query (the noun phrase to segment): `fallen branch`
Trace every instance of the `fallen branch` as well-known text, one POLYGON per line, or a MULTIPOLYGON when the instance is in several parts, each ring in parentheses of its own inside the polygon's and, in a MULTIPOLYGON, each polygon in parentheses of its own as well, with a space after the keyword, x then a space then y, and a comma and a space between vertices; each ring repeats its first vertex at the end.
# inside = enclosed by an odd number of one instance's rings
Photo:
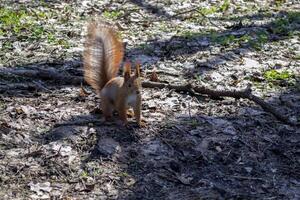
POLYGON ((214 90, 207 88, 203 86, 193 86, 192 84, 180 85, 167 84, 163 83, 145 81, 141 85, 146 88, 161 88, 159 89, 165 88, 172 89, 178 92, 188 92, 192 94, 196 94, 195 93, 208 95, 212 97, 230 97, 238 99, 241 98, 248 99, 255 102, 255 103, 259 105, 266 111, 271 113, 275 117, 279 120, 285 123, 292 125, 297 125, 297 124, 293 122, 287 117, 283 115, 277 110, 272 106, 259 97, 252 94, 252 91, 249 85, 246 89, 240 90, 230 90, 232 91, 224 90, 214 90))
POLYGON ((204 94, 208 95, 212 97, 220 97, 225 96, 223 97, 243 98, 247 98, 251 92, 251 90, 248 86, 246 89, 242 90, 234 90, 230 91, 222 90, 214 90, 207 88, 203 86, 195 86, 195 87, 190 84, 180 85, 169 84, 156 82, 144 81, 141 85, 145 88, 158 88, 160 89, 165 88, 172 89, 178 92, 188 92, 192 94, 194 94, 196 92, 200 94, 204 94))
MULTIPOLYGON (((164 75, 168 76, 179 77, 180 75, 180 74, 168 72, 163 70, 156 70, 155 73, 164 75)), ((145 72, 146 75, 152 74, 154 72, 152 70, 150 71, 145 72)))
POLYGON ((253 180, 264 181, 262 182, 266 181, 262 178, 257 177, 253 177, 239 176, 230 176, 230 177, 238 179, 247 180, 253 180))
MULTIPOLYGON (((277 110, 272 106, 259 97, 252 94, 252 90, 249 86, 245 89, 241 90, 214 90, 207 88, 203 86, 193 86, 192 84, 178 85, 147 81, 143 81, 141 85, 145 88, 161 88, 159 89, 165 88, 172 89, 178 92, 188 92, 193 95, 196 93, 200 94, 204 94, 213 97, 230 97, 238 99, 241 98, 248 99, 254 102, 262 107, 265 111, 269 112, 275 116, 279 120, 285 123, 292 125, 297 125, 297 123, 292 122, 289 118, 283 115, 277 110)), ((39 69, 35 70, 31 69, 19 69, 17 70, 6 70, 3 72, 23 76, 30 77, 39 79, 50 80, 54 80, 64 84, 69 84, 78 85, 84 82, 83 77, 75 76, 71 76, 67 73, 61 72, 57 72, 56 70, 48 69, 39 69)), ((5 90, 10 89, 8 90, 15 88, 15 86, 10 87, 1 89, 0 85, 0 92, 4 92, 5 90)), ((22 86, 18 84, 17 88, 22 86)), ((30 88, 28 85, 28 89, 32 88, 32 84, 30 88)))

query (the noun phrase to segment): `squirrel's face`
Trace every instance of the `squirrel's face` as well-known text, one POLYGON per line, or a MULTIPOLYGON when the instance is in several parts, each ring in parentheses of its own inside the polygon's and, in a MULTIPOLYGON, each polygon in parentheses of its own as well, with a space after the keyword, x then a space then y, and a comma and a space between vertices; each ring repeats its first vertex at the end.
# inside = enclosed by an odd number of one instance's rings
POLYGON ((135 74, 133 75, 131 75, 131 64, 128 62, 127 61, 125 65, 124 78, 124 83, 123 88, 124 86, 127 92, 128 90, 128 94, 135 94, 139 95, 141 91, 140 92, 141 88, 140 73, 140 64, 137 63, 136 65, 135 74))
POLYGON ((124 79, 124 83, 123 87, 125 87, 128 92, 128 94, 138 94, 136 95, 140 94, 141 84, 140 77, 136 77, 135 75, 133 76, 132 76, 128 79, 124 79))

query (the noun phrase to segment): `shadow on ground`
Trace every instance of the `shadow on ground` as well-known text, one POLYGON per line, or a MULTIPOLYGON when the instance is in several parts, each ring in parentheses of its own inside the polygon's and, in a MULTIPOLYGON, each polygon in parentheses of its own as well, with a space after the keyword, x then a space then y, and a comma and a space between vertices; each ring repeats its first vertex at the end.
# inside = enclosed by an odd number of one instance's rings
MULTIPOLYGON (((263 112, 256 106, 250 107, 241 103, 239 108, 232 99, 230 104, 223 105, 223 101, 208 100, 207 104, 212 102, 215 115, 207 116, 204 111, 199 110, 197 114, 189 116, 180 114, 149 125, 146 129, 138 129, 133 126, 129 129, 124 128, 111 124, 104 123, 100 115, 87 115, 77 116, 66 122, 58 124, 44 135, 48 145, 52 142, 71 143, 72 147, 81 146, 81 162, 84 169, 93 176, 94 172, 89 165, 94 164, 100 168, 109 165, 113 162, 113 168, 118 165, 118 176, 111 179, 115 182, 111 185, 116 191, 115 197, 119 199, 196 199, 200 197, 204 199, 223 198, 227 199, 284 198, 299 198, 299 185, 297 181, 300 177, 299 164, 299 131, 297 127, 286 126, 275 120, 270 114, 263 112), (230 108, 232 113, 224 111, 230 108), (222 117, 219 113, 224 113, 222 117)), ((290 91, 283 95, 291 102, 284 109, 293 110, 296 117, 300 115, 300 92, 290 91)))
MULTIPOLYGON (((222 32, 200 33, 190 33, 188 32, 184 35, 171 37, 168 41, 153 41, 145 42, 142 48, 138 47, 127 50, 129 56, 145 54, 145 48, 154 50, 159 49, 159 54, 152 52, 148 56, 156 56, 165 61, 179 60, 184 56, 190 56, 198 52, 210 49, 214 46, 219 46, 230 47, 229 49, 221 52, 202 61, 192 60, 194 69, 205 68, 206 71, 212 70, 227 61, 232 61, 236 60, 245 53, 260 49, 264 45, 270 42, 283 40, 299 30, 300 26, 300 12, 282 12, 277 15, 275 20, 267 24, 258 26, 238 24, 222 32)), ((56 63, 33 63, 26 66, 19 66, 0 69, 0 76, 1 80, 0 90, 3 95, 13 95, 13 88, 18 89, 18 87, 23 90, 28 87, 29 90, 44 89, 49 82, 31 83, 35 79, 45 81, 50 80, 54 80, 51 84, 61 87, 57 84, 69 84, 78 85, 83 82, 82 78, 81 61, 71 61, 67 63, 60 62, 56 63), (56 76, 48 75, 52 73, 56 76), (40 73, 36 76, 34 73, 40 73)), ((193 69, 187 71, 183 68, 183 75, 189 75, 193 69)), ((263 17, 267 18, 268 14, 263 17)))
MULTIPOLYGON (((45 160, 42 154, 29 154, 27 158, 37 159, 41 166, 45 168, 46 173, 36 174, 29 176, 36 180, 56 177, 52 182, 61 182, 69 186, 70 195, 93 195, 89 193, 104 186, 107 193, 116 192, 113 196, 122 199, 197 199, 201 197, 205 199, 213 199, 217 198, 234 199, 281 198, 296 199, 300 197, 299 190, 299 155, 300 141, 298 128, 282 124, 260 109, 247 101, 236 101, 230 100, 226 105, 226 99, 222 101, 202 100, 209 105, 210 112, 199 107, 196 114, 185 116, 180 113, 173 113, 172 117, 165 117, 164 120, 148 124, 148 128, 138 129, 133 126, 129 129, 101 121, 101 115, 92 113, 86 114, 80 114, 64 121, 59 115, 57 121, 50 121, 51 129, 44 132, 37 140, 40 144, 45 146, 55 143, 67 144, 76 150, 80 166, 72 166, 67 162, 60 160, 64 156, 47 156, 45 160), (67 179, 83 168, 87 174, 80 180, 71 180, 67 179), (92 169, 90 163, 99 168, 107 171, 95 173, 92 169), (89 184, 87 176, 95 177, 96 182, 89 184), (102 148, 107 144, 111 144, 106 149, 102 148), (75 188, 78 183, 80 188, 75 188)), ((50 96, 60 95, 65 96, 59 92, 71 93, 78 90, 68 91, 68 87, 79 86, 82 80, 81 64, 67 66, 63 63, 54 66, 47 64, 43 66, 45 70, 50 70, 61 76, 60 80, 48 78, 35 77, 23 75, 10 75, 9 70, 38 70, 41 66, 37 64, 20 68, 1 69, 0 73, 1 81, 0 88, 2 93, 1 98, 13 97, 32 98, 38 100, 46 94, 50 96), (68 77, 75 78, 68 81, 68 77)), ((193 41, 208 39, 212 40, 210 35, 197 35, 185 36, 176 36, 167 41, 146 42, 147 45, 158 47, 164 52, 160 57, 164 59, 180 55, 191 55, 197 52, 210 47, 210 45, 190 47, 186 50, 186 44, 193 41)), ((290 21, 289 13, 282 13, 278 20, 257 29, 264 28, 263 35, 268 38, 263 43, 284 39, 288 33, 278 34, 275 23, 284 30, 296 31, 300 21, 290 21)), ((275 97, 269 103, 276 105, 280 103, 287 113, 299 116, 300 95, 299 91, 289 90, 282 94, 283 99, 275 97)), ((75 107, 80 103, 91 103, 92 108, 97 104, 76 94, 65 100, 75 107)), ((15 169, 11 171, 19 181, 20 170, 25 173, 31 169, 25 165, 22 169, 15 169)), ((225 41, 236 27, 229 31, 216 33, 216 38, 223 37, 225 41)), ((243 36, 242 34, 229 39, 229 46, 243 36)), ((1 136, 10 131, 1 126, 1 136)), ((143 49, 135 48, 130 50, 129 55, 143 49)), ((244 47, 249 47, 252 42, 245 41, 244 47)), ((17 143, 6 148, 18 148, 17 143)), ((47 112, 55 112, 51 106, 47 112)), ((225 56, 228 51, 218 56, 225 56)), ((26 185, 28 180, 22 180, 26 185)), ((47 101, 46 97, 40 101, 47 101)), ((235 52, 238 48, 229 51, 235 52)))

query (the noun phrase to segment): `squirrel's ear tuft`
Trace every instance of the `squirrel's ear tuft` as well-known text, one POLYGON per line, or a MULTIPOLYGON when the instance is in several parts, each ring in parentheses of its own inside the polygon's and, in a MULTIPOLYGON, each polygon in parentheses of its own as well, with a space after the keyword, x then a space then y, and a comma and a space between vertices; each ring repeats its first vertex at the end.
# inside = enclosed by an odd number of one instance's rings
POLYGON ((135 70, 135 75, 136 77, 140 77, 140 68, 141 64, 140 61, 136 61, 135 66, 136 67, 135 70))
POLYGON ((125 81, 129 80, 130 79, 131 71, 131 63, 128 61, 126 61, 124 67, 124 77, 125 81))

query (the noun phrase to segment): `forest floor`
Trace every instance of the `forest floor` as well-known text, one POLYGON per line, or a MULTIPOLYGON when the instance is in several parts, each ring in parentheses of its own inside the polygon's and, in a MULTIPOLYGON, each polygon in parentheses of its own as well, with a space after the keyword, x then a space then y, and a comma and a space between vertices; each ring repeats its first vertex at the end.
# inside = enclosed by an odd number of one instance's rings
POLYGON ((247 99, 215 98, 199 94, 191 94, 167 89, 143 88, 143 114, 147 127, 137 128, 134 118, 130 118, 130 127, 118 126, 118 122, 104 122, 99 106, 101 102, 90 87, 82 83, 88 94, 83 93, 81 85, 82 75, 82 54, 87 22, 94 16, 101 16, 120 30, 120 34, 126 44, 126 58, 141 61, 143 80, 147 80, 155 67, 160 82, 176 84, 191 83, 221 90, 243 89, 250 83, 254 94, 260 97, 298 125, 300 121, 300 8, 299 1, 248 1, 244 0, 230 1, 200 1, 180 0, 156 1, 152 0, 86 1, 1 1, 0 6, 0 193, 0 199, 182 199, 300 199, 300 128, 277 120, 271 113, 265 111, 258 105, 247 99), (59 75, 50 78, 51 73, 59 75))

